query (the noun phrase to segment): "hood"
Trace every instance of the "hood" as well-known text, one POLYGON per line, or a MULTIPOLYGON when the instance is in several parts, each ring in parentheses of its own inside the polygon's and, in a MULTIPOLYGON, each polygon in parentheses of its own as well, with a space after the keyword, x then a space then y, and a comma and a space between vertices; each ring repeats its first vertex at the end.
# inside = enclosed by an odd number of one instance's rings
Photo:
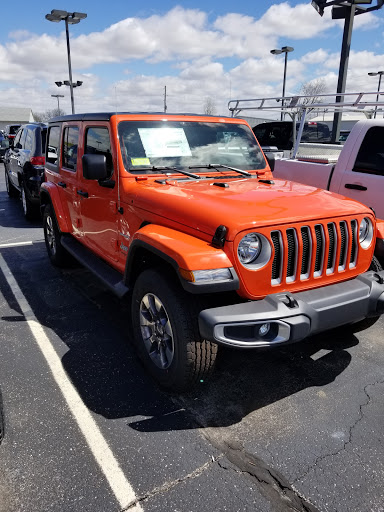
POLYGON ((224 179, 217 180, 203 180, 199 181, 185 180, 168 180, 164 183, 156 183, 153 179, 138 181, 134 202, 136 207, 213 236, 219 225, 225 225, 228 229, 227 240, 233 240, 237 233, 246 229, 270 226, 328 218, 340 218, 365 212, 372 213, 369 208, 354 200, 331 192, 294 182, 283 180, 274 180, 274 184, 263 183, 254 178, 224 179), (228 185, 224 187, 215 185, 220 182, 228 185))

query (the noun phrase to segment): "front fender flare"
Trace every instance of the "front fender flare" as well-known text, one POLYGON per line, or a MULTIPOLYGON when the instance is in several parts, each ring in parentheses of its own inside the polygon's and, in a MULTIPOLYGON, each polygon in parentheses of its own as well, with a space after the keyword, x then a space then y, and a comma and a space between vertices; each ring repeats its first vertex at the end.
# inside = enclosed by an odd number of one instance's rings
POLYGON ((145 226, 135 233, 129 247, 126 266, 125 282, 129 282, 134 271, 133 265, 136 251, 141 247, 155 254, 171 265, 175 270, 183 287, 188 291, 194 293, 209 293, 221 291, 237 290, 239 286, 239 281, 231 261, 222 249, 214 247, 208 242, 176 230, 158 225, 150 224, 145 226), (190 283, 183 279, 179 273, 179 269, 188 270, 208 270, 217 268, 230 268, 232 279, 220 282, 212 282, 205 284, 190 283))

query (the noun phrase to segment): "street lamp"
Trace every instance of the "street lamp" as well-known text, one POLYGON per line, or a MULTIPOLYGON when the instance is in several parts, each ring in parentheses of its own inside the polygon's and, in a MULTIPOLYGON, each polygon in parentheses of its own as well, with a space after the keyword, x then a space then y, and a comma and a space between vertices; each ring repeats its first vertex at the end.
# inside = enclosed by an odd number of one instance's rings
MULTIPOLYGON (((368 75, 371 76, 375 76, 379 75, 378 87, 377 91, 376 102, 378 102, 382 76, 384 73, 384 71, 379 71, 377 72, 369 72, 368 75)), ((376 118, 377 106, 377 104, 375 107, 374 118, 376 118)))
POLYGON ((60 111, 59 100, 60 97, 64 97, 64 95, 58 94, 51 94, 51 97, 56 97, 57 99, 58 107, 58 111, 60 111))
MULTIPOLYGON (((285 96, 286 75, 287 66, 288 54, 290 52, 294 51, 294 48, 289 46, 285 46, 280 49, 274 49, 269 52, 274 55, 278 55, 282 53, 286 54, 285 55, 284 68, 283 85, 282 98, 286 97, 285 96)), ((283 119, 283 110, 281 113, 281 122, 283 119)), ((282 107, 284 107, 284 99, 282 99, 282 107)))
POLYGON ((73 88, 71 62, 70 52, 69 35, 68 24, 77 24, 83 19, 87 17, 86 13, 75 12, 71 13, 61 10, 53 9, 50 14, 46 14, 45 18, 49 21, 58 23, 63 20, 65 21, 66 33, 67 51, 68 63, 69 77, 69 81, 68 85, 70 86, 71 101, 72 113, 73 115, 75 113, 73 92, 73 88))
MULTIPOLYGON (((61 87, 63 85, 69 86, 71 85, 69 81, 67 80, 63 81, 56 81, 55 84, 59 87, 61 87)), ((82 81, 78 81, 76 82, 72 82, 72 86, 73 88, 81 86, 83 83, 82 81)))
MULTIPOLYGON (((325 7, 332 7, 332 19, 344 19, 344 24, 343 37, 340 58, 339 72, 336 95, 336 103, 342 103, 344 98, 339 95, 345 93, 349 55, 351 44, 354 16, 374 11, 383 8, 384 0, 376 0, 376 4, 369 7, 363 6, 371 4, 373 0, 312 0, 311 4, 320 15, 323 16, 325 7)), ((336 110, 334 114, 331 142, 336 143, 339 139, 342 112, 336 110)))

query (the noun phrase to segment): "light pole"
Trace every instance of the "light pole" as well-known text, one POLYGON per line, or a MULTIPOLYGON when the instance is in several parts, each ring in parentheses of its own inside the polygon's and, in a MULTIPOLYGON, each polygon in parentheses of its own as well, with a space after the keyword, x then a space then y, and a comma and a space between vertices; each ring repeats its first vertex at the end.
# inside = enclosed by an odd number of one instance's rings
MULTIPOLYGON (((285 46, 280 49, 274 49, 269 52, 274 55, 278 55, 282 53, 285 53, 284 68, 283 85, 282 98, 286 97, 285 96, 286 75, 287 66, 288 54, 290 52, 294 51, 294 48, 289 46, 285 46)), ((281 122, 283 119, 284 115, 282 110, 281 115, 281 122)), ((284 99, 282 99, 282 107, 284 107, 284 99)))
POLYGON ((67 52, 68 61, 69 79, 70 92, 71 96, 71 100, 72 114, 75 114, 73 91, 72 73, 71 64, 70 50, 69 35, 68 24, 77 24, 83 19, 87 17, 87 13, 82 13, 76 12, 70 13, 66 11, 61 10, 53 9, 50 14, 46 14, 45 18, 49 21, 55 22, 57 23, 63 20, 65 21, 66 32, 67 52))
MULTIPOLYGON (((343 97, 339 95, 345 93, 349 55, 350 51, 354 17, 361 14, 374 11, 383 8, 384 0, 376 0, 376 5, 369 7, 365 7, 364 4, 372 4, 372 0, 312 0, 311 3, 320 16, 323 16, 325 7, 332 7, 332 19, 344 19, 344 25, 342 45, 340 59, 339 71, 336 95, 336 103, 343 103, 343 97)), ((342 113, 336 110, 334 114, 331 142, 336 144, 339 140, 342 113)))
POLYGON ((58 94, 52 94, 51 97, 56 97, 57 99, 58 107, 58 111, 60 111, 59 100, 60 97, 64 97, 64 95, 58 94))
MULTIPOLYGON (((371 76, 375 76, 379 75, 378 87, 377 92, 376 101, 378 103, 381 84, 382 75, 384 74, 384 71, 380 71, 376 72, 369 72, 368 75, 371 76)), ((377 106, 375 106, 374 118, 376 118, 377 106)))

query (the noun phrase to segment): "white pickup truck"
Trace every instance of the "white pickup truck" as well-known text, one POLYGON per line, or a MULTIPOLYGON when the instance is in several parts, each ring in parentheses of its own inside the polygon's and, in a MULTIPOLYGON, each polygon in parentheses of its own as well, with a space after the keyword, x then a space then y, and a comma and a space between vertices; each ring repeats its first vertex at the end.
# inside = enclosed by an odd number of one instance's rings
MULTIPOLYGON (((295 158, 287 159, 277 159, 271 164, 274 168, 273 173, 276 178, 290 180, 335 192, 357 200, 373 209, 378 219, 384 220, 384 120, 371 119, 359 121, 355 124, 343 145, 319 144, 300 144, 295 158)), ((384 264, 384 236, 378 236, 375 253, 382 265, 384 264)))
POLYGON ((359 121, 353 127, 344 145, 318 144, 301 143, 295 158, 291 159, 282 159, 274 161, 274 177, 299 182, 341 194, 357 200, 372 208, 376 214, 377 218, 384 219, 384 120, 371 119, 359 121))

